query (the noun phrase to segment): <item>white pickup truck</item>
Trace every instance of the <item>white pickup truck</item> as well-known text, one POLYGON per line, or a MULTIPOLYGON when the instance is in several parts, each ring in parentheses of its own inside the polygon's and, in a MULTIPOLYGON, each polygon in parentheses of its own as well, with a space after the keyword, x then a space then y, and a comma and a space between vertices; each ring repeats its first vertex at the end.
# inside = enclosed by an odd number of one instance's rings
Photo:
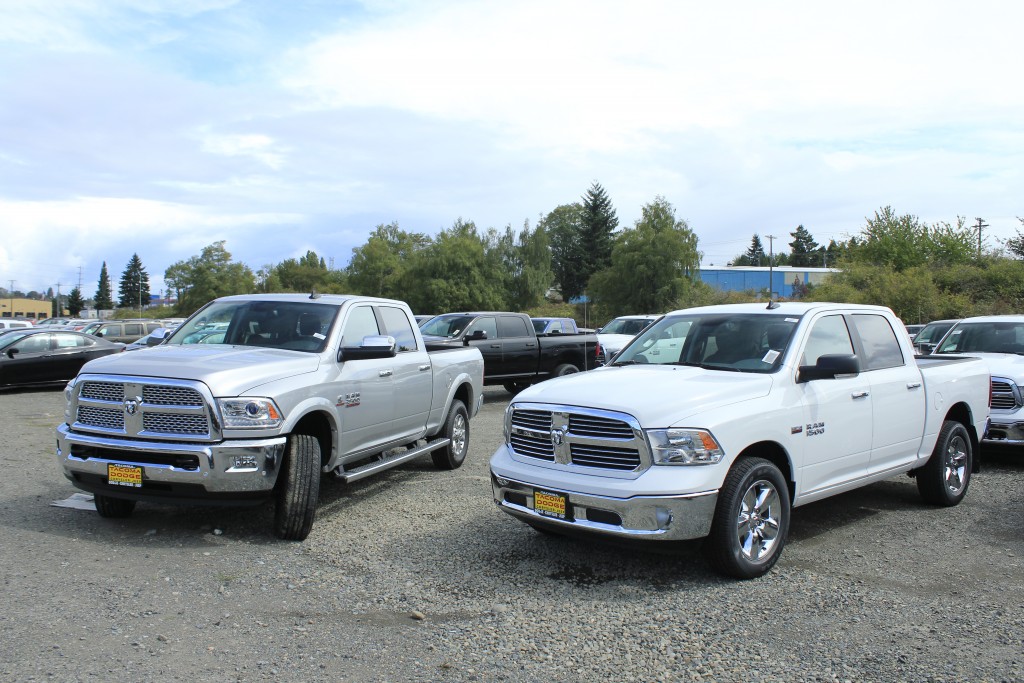
POLYGON ((982 441, 986 443, 1020 446, 1024 444, 1024 315, 997 315, 967 318, 953 324, 934 348, 933 357, 944 357, 948 354, 962 354, 980 358, 988 365, 991 376, 991 420, 989 428, 982 441))
POLYGON ((882 307, 807 303, 769 303, 704 307, 670 313, 638 335, 608 367, 541 383, 519 394, 506 409, 504 442, 490 460, 493 496, 500 509, 543 531, 662 541, 708 537, 704 547, 714 567, 724 573, 744 579, 763 575, 776 563, 786 539, 792 508, 902 473, 913 475, 926 502, 947 506, 959 503, 978 464, 974 456, 989 415, 989 374, 985 364, 971 357, 915 359, 910 341, 893 312, 882 307))
POLYGON ((97 512, 104 517, 126 517, 140 500, 210 504, 276 503, 274 531, 281 539, 306 539, 314 520, 322 473, 333 472, 348 483, 429 453, 438 469, 455 469, 462 465, 469 447, 469 421, 482 405, 483 359, 476 347, 427 352, 409 306, 399 301, 354 296, 271 294, 227 297, 213 301, 172 332, 161 345, 91 361, 67 387, 64 421, 57 429, 57 455, 64 473, 74 486, 93 493, 97 512))

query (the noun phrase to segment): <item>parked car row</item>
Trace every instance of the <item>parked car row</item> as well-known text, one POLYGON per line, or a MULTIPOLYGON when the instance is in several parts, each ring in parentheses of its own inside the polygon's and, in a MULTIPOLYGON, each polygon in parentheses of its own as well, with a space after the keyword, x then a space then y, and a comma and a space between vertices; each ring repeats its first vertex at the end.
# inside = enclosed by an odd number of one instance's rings
POLYGON ((13 329, 0 336, 0 387, 27 386, 67 381, 75 377, 82 366, 90 360, 124 351, 124 345, 79 332, 55 329, 51 330, 45 326, 40 329, 13 329))

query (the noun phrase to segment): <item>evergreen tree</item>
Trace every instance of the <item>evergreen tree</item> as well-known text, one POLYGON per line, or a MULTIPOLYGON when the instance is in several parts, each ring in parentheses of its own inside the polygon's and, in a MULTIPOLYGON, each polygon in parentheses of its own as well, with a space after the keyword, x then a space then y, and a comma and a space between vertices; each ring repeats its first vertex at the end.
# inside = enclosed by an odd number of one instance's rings
POLYGON ((539 222, 539 229, 543 229, 547 235, 551 251, 551 269, 563 300, 569 301, 583 295, 588 282, 584 272, 585 249, 581 236, 581 220, 582 206, 577 203, 558 206, 539 222))
POLYGON ((82 297, 80 289, 76 285, 70 292, 66 302, 66 306, 71 316, 77 317, 81 311, 85 306, 85 302, 82 297))
POLYGON ((95 301, 95 308, 98 310, 110 310, 114 308, 112 296, 110 279, 108 273, 106 262, 104 261, 101 268, 97 291, 94 297, 95 301))
POLYGON ((763 245, 759 236, 756 232, 752 237, 751 244, 747 251, 744 255, 748 261, 748 265, 757 266, 761 266, 762 263, 767 264, 767 260, 763 245))
POLYGON ((119 301, 118 306, 122 308, 139 308, 150 303, 149 277, 137 254, 133 254, 122 275, 119 285, 119 301))
POLYGON ((791 251, 788 265, 796 267, 805 267, 820 266, 822 261, 822 254, 818 244, 801 223, 791 234, 794 240, 790 243, 791 251))
POLYGON ((602 186, 596 180, 582 198, 582 206, 580 228, 580 236, 584 257, 583 262, 585 279, 589 280, 590 276, 610 266, 615 231, 618 226, 618 219, 610 199, 602 186))

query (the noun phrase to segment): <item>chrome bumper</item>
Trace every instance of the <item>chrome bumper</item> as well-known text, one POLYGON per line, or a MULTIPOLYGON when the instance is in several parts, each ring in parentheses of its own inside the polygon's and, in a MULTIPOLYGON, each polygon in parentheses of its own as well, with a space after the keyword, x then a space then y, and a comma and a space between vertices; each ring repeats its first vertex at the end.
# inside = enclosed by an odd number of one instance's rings
POLYGON ((57 455, 64 474, 75 485, 88 491, 109 487, 106 481, 109 463, 142 466, 142 488, 110 487, 111 492, 134 497, 148 496, 147 483, 154 485, 151 490, 169 492, 169 497, 176 497, 173 487, 182 487, 191 491, 183 497, 198 497, 194 494, 258 494, 270 492, 274 487, 286 443, 285 436, 266 439, 229 441, 211 444, 169 443, 119 439, 71 432, 65 423, 57 428, 57 455), (177 457, 189 458, 197 467, 182 467, 169 464, 155 464, 153 460, 168 460, 177 457))
POLYGON ((985 434, 981 443, 1015 445, 1024 445, 1024 422, 1010 421, 1000 421, 998 417, 991 417, 985 434))
POLYGON ((673 496, 640 496, 623 499, 588 495, 535 487, 529 484, 496 476, 492 473, 491 478, 492 490, 495 502, 503 511, 522 520, 546 524, 570 531, 575 529, 608 537, 668 541, 688 540, 705 537, 709 534, 719 491, 673 496), (566 520, 540 514, 534 508, 534 490, 566 495, 568 502, 566 520))

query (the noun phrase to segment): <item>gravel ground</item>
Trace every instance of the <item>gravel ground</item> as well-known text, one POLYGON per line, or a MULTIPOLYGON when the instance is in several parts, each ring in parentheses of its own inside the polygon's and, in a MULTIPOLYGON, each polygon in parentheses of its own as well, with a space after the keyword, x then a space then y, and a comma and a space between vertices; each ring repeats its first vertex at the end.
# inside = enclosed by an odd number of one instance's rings
POLYGON ((787 549, 773 572, 757 581, 736 582, 713 575, 694 543, 668 554, 542 535, 496 510, 491 499, 486 462, 499 443, 506 392, 489 388, 482 413, 472 421, 471 450, 465 466, 451 473, 434 470, 428 457, 353 485, 325 478, 316 525, 304 543, 279 542, 270 534, 270 509, 181 508, 141 503, 127 520, 103 520, 94 512, 50 506, 76 492, 58 471, 53 430, 64 410, 59 389, 0 392, 5 472, 0 481, 0 575, 5 603, 0 611, 0 681, 906 681, 1024 681, 1024 509, 1020 496, 1024 452, 986 450, 965 502, 952 510, 925 507, 911 479, 898 478, 795 510, 787 549))

